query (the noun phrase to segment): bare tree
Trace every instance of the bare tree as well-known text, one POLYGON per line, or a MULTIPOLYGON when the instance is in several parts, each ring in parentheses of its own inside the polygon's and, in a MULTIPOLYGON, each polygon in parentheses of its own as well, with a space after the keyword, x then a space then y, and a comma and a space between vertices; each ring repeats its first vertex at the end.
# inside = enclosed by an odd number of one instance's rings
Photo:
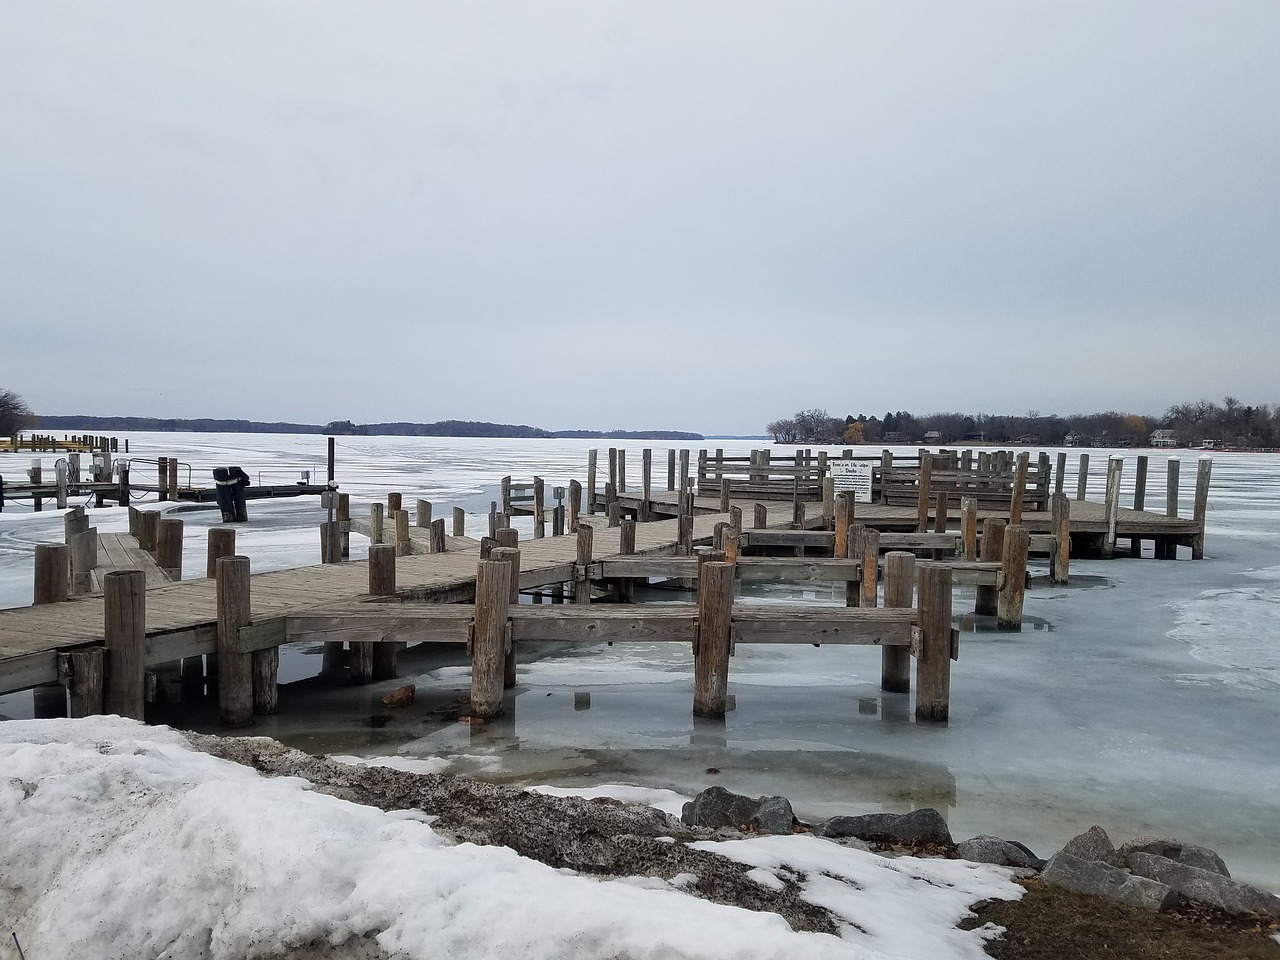
POLYGON ((18 394, 8 389, 0 388, 0 436, 9 436, 15 434, 21 429, 32 424, 35 420, 32 412, 18 394))

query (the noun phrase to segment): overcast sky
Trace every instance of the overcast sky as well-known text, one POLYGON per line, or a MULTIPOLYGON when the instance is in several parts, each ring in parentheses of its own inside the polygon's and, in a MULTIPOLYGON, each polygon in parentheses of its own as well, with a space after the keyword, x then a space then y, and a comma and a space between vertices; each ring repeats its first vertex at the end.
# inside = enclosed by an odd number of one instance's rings
POLYGON ((64 3, 0 1, 0 386, 18 391, 38 413, 284 419, 303 422, 480 419, 562 428, 664 428, 759 434, 767 421, 813 406, 838 414, 960 410, 985 413, 1160 412, 1173 402, 1234 395, 1246 403, 1280 402, 1280 2, 747 3, 64 3))

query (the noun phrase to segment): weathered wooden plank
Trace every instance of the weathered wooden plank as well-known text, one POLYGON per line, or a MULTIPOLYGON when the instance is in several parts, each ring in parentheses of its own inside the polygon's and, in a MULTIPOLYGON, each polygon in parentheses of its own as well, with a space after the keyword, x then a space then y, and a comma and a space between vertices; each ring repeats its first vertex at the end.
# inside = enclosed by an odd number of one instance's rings
POLYGON ((859 607, 832 607, 819 610, 790 608, 786 606, 752 608, 739 606, 734 608, 733 631, 735 643, 791 643, 881 645, 911 646, 911 628, 916 614, 913 610, 859 607))

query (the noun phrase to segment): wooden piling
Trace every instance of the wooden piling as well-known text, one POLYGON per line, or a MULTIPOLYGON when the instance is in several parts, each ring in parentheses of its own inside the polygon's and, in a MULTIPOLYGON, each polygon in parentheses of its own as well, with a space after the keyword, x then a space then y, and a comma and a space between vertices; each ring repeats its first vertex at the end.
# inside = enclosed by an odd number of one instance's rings
POLYGON ((1086 499, 1089 464, 1089 454, 1083 453, 1079 455, 1079 463, 1077 477, 1077 487, 1075 500, 1082 501, 1086 499))
POLYGON ((918 649, 916 653, 916 694, 915 715, 917 720, 946 721, 949 716, 949 701, 952 624, 952 571, 949 565, 935 563, 920 564, 917 610, 918 649))
POLYGON ((102 707, 106 712, 138 720, 144 720, 145 698, 145 574, 139 570, 118 570, 109 572, 103 576, 104 600, 104 645, 107 657, 105 690, 102 707))
POLYGON ((768 514, 766 505, 762 503, 755 503, 753 506, 753 529, 766 529, 768 524, 768 514))
POLYGON ((880 543, 880 531, 874 528, 862 526, 860 535, 854 542, 861 565, 861 577, 859 595, 859 607, 877 607, 877 586, 880 543))
POLYGON ((640 506, 640 520, 647 523, 650 519, 651 510, 652 478, 652 448, 642 448, 642 496, 640 506))
POLYGON ((677 454, 674 448, 667 449, 667 492, 674 492, 676 489, 676 476, 677 478, 676 464, 677 454))
POLYGON ((253 673, 251 656, 239 650, 239 629, 251 621, 250 592, 250 560, 245 555, 220 558, 216 566, 217 645, 219 668, 219 696, 220 722, 225 726, 243 726, 252 723, 253 707, 253 673))
POLYGON ((207 551, 206 578, 213 580, 216 576, 216 564, 220 558, 235 555, 236 530, 231 527, 211 527, 208 532, 207 539, 207 551))
POLYGON ((730 487, 728 479, 722 476, 720 490, 720 512, 725 513, 729 511, 731 504, 730 487))
MULTIPOLYGON (((521 551, 514 547, 499 546, 493 550, 490 559, 494 561, 507 563, 511 569, 511 582, 509 602, 512 607, 519 605, 519 584, 521 561, 521 551)), ((515 686, 517 681, 517 652, 516 645, 513 641, 508 643, 504 661, 503 678, 503 689, 509 689, 515 686)))
POLYGON ((350 558, 350 495, 346 493, 339 493, 335 516, 335 520, 339 525, 339 531, 340 549, 339 556, 342 561, 350 558))
POLYGON ((439 553, 446 552, 447 546, 445 531, 445 523, 443 518, 437 518, 431 522, 430 553, 439 553))
MULTIPOLYGON (((891 551, 885 555, 884 578, 884 604, 886 608, 911 608, 913 601, 916 557, 909 551, 891 551)), ((910 678, 911 658, 909 648, 898 646, 883 646, 882 651, 882 674, 881 689, 887 692, 906 693, 910 691, 910 678)))
POLYGON ((137 539, 139 547, 145 551, 154 555, 157 545, 159 511, 143 510, 138 514, 139 532, 137 539))
POLYGON ((1206 520, 1208 494, 1210 485, 1212 465, 1212 458, 1203 455, 1198 462, 1197 478, 1193 511, 1193 519, 1198 525, 1198 530, 1192 537, 1191 547, 1193 560, 1203 559, 1204 553, 1204 532, 1206 520))
POLYGON ((1066 469, 1067 455, 1065 452, 1058 452, 1056 460, 1056 466, 1053 487, 1053 493, 1062 493, 1064 489, 1064 485, 1066 469))
MULTIPOLYGON (((1006 521, 999 518, 989 517, 983 522, 980 552, 980 561, 992 563, 1001 561, 1006 521)), ((978 586, 975 590, 975 615, 996 615, 998 611, 998 589, 994 586, 978 586)))
POLYGON ((97 553, 98 533, 96 528, 90 528, 72 536, 69 542, 70 554, 70 591, 72 595, 81 595, 92 591, 92 572, 97 564, 97 553))
POLYGON ((70 702, 69 717, 82 718, 102 714, 104 710, 104 689, 105 677, 104 670, 105 652, 103 647, 91 647, 66 653, 66 681, 70 702))
POLYGON ((370 505, 370 544, 378 544, 383 542, 384 536, 384 505, 378 501, 370 505))
MULTIPOLYGON (((1135 483, 1133 505, 1134 511, 1141 511, 1145 509, 1145 491, 1148 473, 1148 455, 1138 455, 1136 462, 1135 483)), ((1141 538, 1135 535, 1130 538, 1130 555, 1138 559, 1141 555, 1141 538)))
POLYGON ((961 497, 961 525, 962 559, 966 561, 977 561, 977 499, 970 497, 961 497))
POLYGON ((930 488, 931 484, 932 456, 929 451, 921 449, 918 478, 917 531, 922 533, 928 531, 928 516, 931 492, 930 488))
POLYGON ((404 556, 411 554, 412 543, 410 537, 409 513, 404 510, 398 510, 394 513, 395 547, 397 555, 404 556))
POLYGON ((569 532, 576 533, 579 525, 579 518, 581 513, 582 485, 576 480, 571 480, 568 489, 568 506, 567 528, 569 532))
POLYGON ((170 500, 168 485, 168 457, 157 457, 158 500, 164 502, 170 500))
MULTIPOLYGON (((636 520, 626 519, 621 522, 619 534, 619 555, 626 556, 634 555, 636 548, 636 520)), ((620 603, 634 603, 635 579, 630 577, 623 577, 618 580, 618 597, 620 603)))
POLYGON ((1055 539, 1054 551, 1051 556, 1050 573, 1051 582, 1059 584, 1069 583, 1070 533, 1070 501, 1063 493, 1055 493, 1051 499, 1051 531, 1055 539))
MULTIPOLYGON (((504 476, 501 480, 501 512, 509 516, 512 514, 511 484, 513 479, 509 476, 504 476)), ((595 450, 590 450, 589 455, 589 475, 591 479, 591 496, 594 501, 595 488, 594 484, 595 450)))
POLYGON ((626 452, 625 448, 619 448, 617 454, 617 459, 618 471, 616 489, 619 493, 623 493, 627 491, 626 478, 626 467, 625 463, 626 457, 626 452))
POLYGON ((1011 490, 1010 513, 1009 524, 1021 524, 1026 484, 1029 467, 1029 451, 1021 451, 1017 455, 1011 490))
POLYGON ((509 620, 512 568, 511 563, 491 560, 482 562, 477 567, 474 630, 472 649, 471 715, 482 718, 491 718, 502 714, 507 645, 510 641, 509 620))
POLYGON ((1008 525, 1004 532, 1001 559, 1004 584, 998 589, 997 628, 1003 630, 1021 630, 1024 601, 1029 541, 1029 532, 1025 526, 1019 525, 1008 525))
POLYGON ((934 533, 945 533, 949 519, 948 512, 948 493, 944 490, 939 490, 936 495, 935 502, 934 533))
POLYGON ((168 493, 168 499, 177 501, 178 497, 179 485, 178 479, 179 473, 179 461, 174 457, 169 457, 167 464, 167 472, 166 485, 168 493))
POLYGON ((593 535, 594 531, 590 523, 580 523, 577 533, 575 564, 575 578, 573 600, 575 604, 591 604, 591 584, 589 570, 592 560, 593 535))
MULTIPOLYGON (((595 513, 597 480, 597 452, 594 448, 588 451, 586 512, 590 515, 595 513)), ((510 512, 505 505, 504 512, 510 512)))
POLYGON ((69 596, 71 547, 64 543, 36 544, 34 563, 34 605, 41 605, 66 601, 69 596))
POLYGON ((279 685, 278 680, 280 649, 277 645, 254 651, 250 654, 252 678, 253 711, 255 715, 273 715, 279 713, 279 685))
POLYGON ((689 449, 681 449, 679 452, 679 467, 678 488, 681 502, 683 502, 686 494, 690 487, 689 478, 689 449))
POLYGON ((498 547, 509 548, 517 548, 519 543, 519 534, 517 529, 507 526, 497 528, 495 539, 498 547))
POLYGON ((609 528, 614 528, 619 527, 622 521, 621 504, 615 500, 608 503, 607 514, 607 524, 609 528))
POLYGON ((739 551, 739 541, 740 531, 729 525, 725 531, 723 547, 724 551, 724 562, 731 564, 736 564, 739 551))
POLYGON ((717 717, 725 715, 729 660, 731 653, 731 633, 734 581, 734 566, 728 563, 708 561, 700 565, 698 577, 698 617, 697 638, 694 652, 695 678, 693 711, 696 716, 717 717))
POLYGON ((182 577, 183 543, 184 524, 181 519, 164 517, 157 521, 157 538, 156 561, 160 569, 170 581, 180 581, 182 577))
POLYGON ((1106 526, 1102 547, 1102 557, 1110 559, 1114 554, 1117 537, 1117 530, 1123 457, 1113 456, 1108 460, 1104 504, 1104 519, 1106 526))
MULTIPOLYGON (((369 552, 368 573, 368 591, 371 596, 394 596, 396 592, 396 573, 398 549, 390 545, 372 545, 369 552)), ((370 644, 372 648, 370 668, 371 679, 375 681, 390 679, 398 676, 397 664, 399 643, 382 641, 370 644)), ((400 513, 407 518, 407 513, 400 513)))
MULTIPOLYGON (((533 535, 534 539, 544 539, 546 534, 545 515, 544 483, 541 477, 534 476, 533 480, 534 512, 534 524, 533 535)), ((458 532, 454 536, 462 536, 458 532)))
POLYGON ((466 515, 465 510, 461 507, 454 507, 452 510, 452 535, 455 537, 465 537, 465 525, 466 515))
POLYGON ((848 544, 849 526, 855 514, 854 499, 853 493, 849 491, 842 491, 837 496, 835 502, 834 527, 834 545, 833 556, 837 558, 846 557, 848 553, 848 544))
POLYGON ((385 515, 389 518, 394 516, 396 512, 401 511, 403 498, 401 492, 388 492, 386 496, 386 508, 385 515))
POLYGON ((433 505, 429 500, 418 498, 416 502, 415 525, 419 528, 429 528, 432 521, 432 511, 433 505))
POLYGON ((678 520, 678 555, 691 556, 693 552, 693 541, 694 519, 691 514, 682 514, 678 520))

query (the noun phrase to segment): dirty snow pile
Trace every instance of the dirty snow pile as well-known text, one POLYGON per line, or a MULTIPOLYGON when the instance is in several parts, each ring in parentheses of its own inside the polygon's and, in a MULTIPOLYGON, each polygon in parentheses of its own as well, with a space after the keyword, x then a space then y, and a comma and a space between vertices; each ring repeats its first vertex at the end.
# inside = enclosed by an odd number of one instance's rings
POLYGON ((903 957, 980 960, 986 930, 963 932, 953 926, 979 898, 1016 898, 1021 892, 1002 869, 954 861, 887 859, 804 836, 714 844, 709 848, 753 866, 752 876, 767 887, 804 872, 807 896, 847 921, 842 937, 793 932, 780 917, 705 902, 657 880, 600 880, 548 867, 503 848, 450 843, 416 812, 387 813, 313 792, 301 778, 272 778, 196 751, 174 730, 113 718, 0 722, 0 957, 6 957, 15 931, 27 957, 163 958, 237 958, 273 956, 309 943, 340 945, 332 956, 450 957, 456 960, 502 956, 529 958, 860 958, 903 957))

